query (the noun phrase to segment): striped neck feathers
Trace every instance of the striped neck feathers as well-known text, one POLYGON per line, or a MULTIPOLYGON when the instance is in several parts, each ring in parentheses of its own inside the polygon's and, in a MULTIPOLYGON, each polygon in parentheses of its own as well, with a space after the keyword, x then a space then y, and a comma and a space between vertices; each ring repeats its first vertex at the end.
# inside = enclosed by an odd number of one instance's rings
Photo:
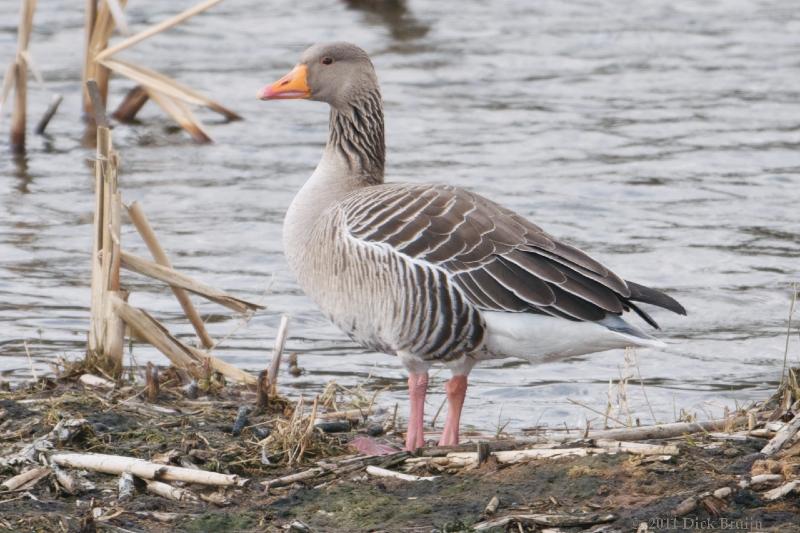
POLYGON ((341 107, 331 106, 328 141, 326 149, 340 156, 346 164, 351 178, 355 178, 359 185, 366 186, 381 184, 384 180, 385 152, 384 127, 384 118, 380 91, 376 87, 362 93, 341 107))

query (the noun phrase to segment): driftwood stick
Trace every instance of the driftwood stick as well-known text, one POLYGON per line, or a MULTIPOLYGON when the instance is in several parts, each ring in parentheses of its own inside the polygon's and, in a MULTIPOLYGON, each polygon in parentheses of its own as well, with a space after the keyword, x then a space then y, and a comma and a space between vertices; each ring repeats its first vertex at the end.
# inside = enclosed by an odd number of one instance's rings
MULTIPOLYGON (((670 456, 679 454, 678 446, 668 445, 656 445, 632 442, 604 441, 596 441, 593 447, 549 448, 531 448, 527 449, 494 451, 490 453, 500 463, 509 464, 538 459, 547 459, 574 456, 581 457, 593 455, 628 453, 650 456, 670 456)), ((478 464, 478 452, 451 452, 443 457, 421 457, 409 459, 408 463, 431 463, 441 466, 449 466, 456 467, 469 466, 478 464)))
POLYGON ((328 472, 327 469, 320 467, 317 467, 271 480, 261 482, 266 491, 270 488, 279 487, 314 478, 328 472))
POLYGON ((372 476, 392 478, 408 481, 431 481, 437 478, 439 476, 419 476, 397 472, 372 465, 366 466, 366 472, 372 476))
POLYGON ((271 363, 269 369, 269 374, 271 393, 273 396, 277 394, 277 387, 278 373, 285 342, 288 332, 289 317, 286 315, 282 315, 275 341, 271 363))
POLYGON ((495 494, 490 500, 484 510, 484 515, 490 516, 494 514, 497 510, 499 506, 500 502, 499 498, 495 494))
POLYGON ((26 490, 36 484, 51 472, 51 469, 47 467, 35 467, 22 473, 12 477, 3 482, 0 486, 9 491, 26 490))
POLYGON ((199 502, 200 500, 196 494, 186 489, 172 486, 168 484, 158 481, 147 481, 147 491, 157 495, 171 500, 183 502, 199 502))
POLYGON ((115 455, 84 453, 58 453, 51 456, 52 462, 62 467, 82 469, 116 475, 128 472, 138 477, 149 480, 176 481, 216 486, 245 486, 249 481, 239 476, 153 463, 142 459, 115 455))
POLYGON ((562 527, 587 526, 602 523, 610 522, 616 519, 616 515, 612 514, 562 515, 550 514, 514 514, 488 521, 478 523, 473 525, 474 530, 479 531, 506 526, 512 521, 524 524, 533 524, 541 526, 562 527))
POLYGON ((113 114, 112 117, 121 122, 130 122, 134 121, 137 114, 145 104, 149 98, 147 92, 141 85, 137 85, 127 93, 122 102, 113 114))
POLYGON ((117 497, 118 501, 123 502, 133 498, 135 491, 135 481, 133 475, 129 472, 122 472, 118 480, 118 495, 117 497))
POLYGON ((766 445, 762 448, 761 453, 770 456, 776 453, 790 440, 797 434, 800 429, 800 415, 797 415, 788 423, 784 425, 766 445))
POLYGON ((57 94, 53 96, 53 98, 45 113, 38 123, 35 129, 35 133, 39 135, 43 135, 51 120, 57 111, 63 99, 62 95, 57 94))
POLYGON ((800 480, 793 480, 778 487, 764 493, 763 496, 769 501, 777 500, 793 492, 800 492, 800 480))
MULTIPOLYGON (((157 263, 171 269, 172 265, 166 253, 160 244, 145 214, 138 202, 133 202, 127 209, 129 216, 157 263)), ((193 305, 188 295, 184 289, 172 287, 172 290, 195 330, 203 345, 207 348, 214 347, 214 341, 207 332, 201 317, 193 305)))
POLYGON ((199 13, 212 7, 222 0, 206 0, 206 1, 194 6, 183 12, 150 27, 120 42, 113 46, 107 48, 95 56, 95 59, 99 61, 109 57, 146 39, 170 28, 199 13))
POLYGON ((224 292, 195 280, 188 276, 180 273, 169 267, 160 265, 128 252, 122 251, 120 255, 122 267, 126 269, 163 282, 175 287, 189 291, 237 312, 243 313, 265 308, 263 306, 234 297, 224 292))
MULTIPOLYGON (((728 418, 697 422, 681 422, 656 425, 593 431, 589 431, 588 438, 605 439, 611 439, 621 441, 634 441, 670 438, 693 433, 713 431, 722 431, 728 428, 747 424, 747 416, 740 416, 735 418, 728 418)), ((555 434, 547 434, 548 439, 555 440, 570 440, 574 437, 555 434)))

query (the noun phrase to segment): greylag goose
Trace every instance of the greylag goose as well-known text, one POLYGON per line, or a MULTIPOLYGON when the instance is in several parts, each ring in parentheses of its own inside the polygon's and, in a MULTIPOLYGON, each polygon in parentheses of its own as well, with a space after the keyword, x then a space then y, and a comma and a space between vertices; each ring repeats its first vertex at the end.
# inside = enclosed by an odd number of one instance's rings
POLYGON ((460 418, 471 368, 483 359, 514 357, 537 361, 633 346, 664 346, 658 341, 621 317, 630 310, 656 329, 658 324, 634 302, 644 302, 685 315, 685 309, 669 295, 623 279, 580 250, 560 241, 523 217, 475 193, 451 185, 384 183, 385 145, 382 100, 374 67, 363 49, 348 43, 316 44, 303 53, 299 63, 284 77, 259 91, 260 99, 307 99, 326 102, 330 107, 328 140, 319 164, 291 203, 284 221, 283 238, 287 261, 302 288, 337 326, 366 348, 398 356, 407 371, 410 403, 406 448, 412 451, 424 445, 423 418, 429 368, 436 362, 448 366, 453 376, 445 385, 449 410, 439 445, 458 444, 460 418))

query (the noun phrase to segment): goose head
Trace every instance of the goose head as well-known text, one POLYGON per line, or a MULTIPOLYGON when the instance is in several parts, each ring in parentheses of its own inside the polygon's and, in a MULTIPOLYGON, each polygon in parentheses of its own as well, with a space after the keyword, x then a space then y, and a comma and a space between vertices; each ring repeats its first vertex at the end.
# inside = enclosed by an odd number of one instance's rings
POLYGON ((335 108, 342 108, 364 93, 378 90, 377 77, 373 66, 366 52, 357 46, 346 42, 315 44, 303 53, 298 64, 287 74, 274 83, 266 86, 258 92, 258 97, 263 100, 284 99, 307 99, 325 102, 335 108))

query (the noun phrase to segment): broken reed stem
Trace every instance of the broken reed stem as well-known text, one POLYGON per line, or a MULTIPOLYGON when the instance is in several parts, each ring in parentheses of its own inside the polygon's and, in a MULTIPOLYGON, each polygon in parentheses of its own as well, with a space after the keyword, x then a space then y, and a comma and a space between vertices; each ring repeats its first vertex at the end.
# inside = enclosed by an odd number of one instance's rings
MULTIPOLYGON (((108 2, 102 0, 92 8, 87 1, 87 10, 86 21, 88 29, 89 18, 93 19, 90 36, 88 37, 87 56, 85 60, 85 69, 84 76, 86 81, 94 78, 97 82, 100 96, 104 107, 107 102, 109 69, 96 60, 96 56, 106 48, 115 26, 115 21, 108 2)), ((84 108, 86 113, 91 115, 91 100, 87 92, 84 98, 84 108)), ((124 8, 127 0, 119 0, 119 7, 124 8)))
POLYGON ((21 0, 20 19, 18 28, 17 51, 14 66, 15 100, 11 122, 10 139, 10 145, 13 152, 21 153, 25 152, 27 92, 27 62, 25 58, 30 39, 33 17, 36 5, 36 0, 21 0))
POLYGON ((201 124, 191 112, 184 102, 161 93, 148 87, 147 92, 148 96, 166 113, 174 119, 184 130, 188 132, 195 142, 202 144, 212 143, 210 136, 206 133, 201 124))
POLYGON ((784 387, 787 377, 789 343, 791 334, 791 328, 797 296, 797 292, 798 288, 797 283, 792 283, 792 297, 791 297, 789 313, 787 323, 787 330, 783 365, 780 388, 784 387))
POLYGON ((57 111, 63 99, 63 95, 54 95, 50 104, 45 113, 35 128, 35 133, 39 135, 43 135, 51 120, 57 111))
POLYGON ((269 395, 270 387, 269 372, 266 370, 262 370, 259 374, 258 378, 256 402, 256 412, 262 412, 267 406, 269 402, 269 395))
MULTIPOLYGON (((90 66, 93 62, 91 51, 92 36, 95 24, 97 13, 97 0, 85 0, 84 27, 84 45, 83 82, 82 86, 85 88, 87 83, 91 77, 92 69, 90 66)), ((88 91, 84 88, 83 97, 83 101, 84 113, 89 120, 93 114, 91 112, 92 108, 88 91)))
POLYGON ((137 82, 147 89, 189 104, 207 107, 212 110, 223 115, 229 120, 240 120, 242 117, 213 100, 177 81, 151 69, 117 59, 104 59, 100 62, 108 68, 137 82))
MULTIPOLYGON (((160 265, 171 269, 172 265, 166 253, 160 244, 142 208, 137 202, 133 202, 127 209, 129 217, 147 246, 156 262, 160 265)), ((172 286, 171 289, 197 334, 203 346, 211 349, 215 343, 206 330, 202 319, 192 303, 187 292, 183 289, 172 286)))
POLYGON ((135 120, 136 115, 141 109, 147 101, 149 97, 146 90, 140 85, 137 85, 127 93, 125 97, 112 116, 117 120, 121 122, 131 122, 135 120))
POLYGON ((247 385, 254 385, 258 382, 255 376, 217 358, 202 350, 186 345, 172 335, 165 327, 143 310, 129 305, 111 292, 110 297, 113 309, 129 327, 135 335, 143 339, 157 349, 169 359, 175 367, 185 370, 195 379, 201 379, 205 374, 202 367, 207 364, 211 369, 227 377, 247 385))
POLYGON ((161 326, 158 322, 142 310, 131 306, 120 299, 112 295, 110 299, 113 307, 125 322, 135 335, 145 340, 169 358, 173 365, 179 368, 187 370, 193 377, 198 378, 202 375, 199 366, 190 351, 161 326))
POLYGON ((149 403, 156 403, 159 395, 159 377, 158 368, 150 362, 148 362, 146 368, 146 373, 145 377, 146 385, 146 398, 149 403))
POLYGON ((96 136, 97 142, 95 168, 95 206, 91 288, 91 316, 88 353, 98 367, 114 378, 121 376, 124 348, 124 326, 110 300, 111 295, 124 301, 128 295, 121 290, 119 281, 121 224, 121 195, 118 191, 117 168, 117 159, 113 149, 111 135, 98 86, 90 79, 85 90, 91 99, 94 121, 97 126, 96 136))
POLYGON ((222 1, 220 0, 206 0, 206 1, 192 7, 181 13, 152 26, 120 42, 113 46, 107 48, 96 56, 97 61, 105 59, 150 37, 168 29, 201 12, 207 10, 222 1))
POLYGON ((269 369, 270 389, 271 396, 277 395, 277 377, 285 342, 288 332, 289 317, 286 315, 282 315, 275 341, 272 359, 269 369))
POLYGON ((197 281, 168 267, 157 264, 130 253, 122 251, 120 255, 122 267, 133 272, 164 282, 173 287, 181 288, 240 313, 248 313, 265 307, 240 299, 197 281))

